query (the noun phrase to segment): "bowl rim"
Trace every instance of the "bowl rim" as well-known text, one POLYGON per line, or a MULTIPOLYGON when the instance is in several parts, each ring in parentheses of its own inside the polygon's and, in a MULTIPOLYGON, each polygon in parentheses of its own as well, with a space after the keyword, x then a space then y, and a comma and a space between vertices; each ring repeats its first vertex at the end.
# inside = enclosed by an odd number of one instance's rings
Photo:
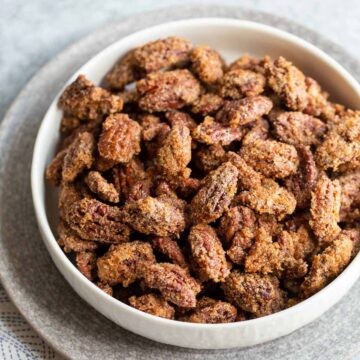
MULTIPOLYGON (((31 167, 31 188, 33 204, 38 225, 42 233, 42 238, 45 244, 51 248, 52 252, 77 281, 82 283, 92 291, 102 301, 111 303, 121 311, 142 318, 175 328, 190 329, 202 329, 207 330, 223 328, 229 329, 241 327, 246 327, 249 323, 261 325, 266 322, 278 320, 291 314, 301 313, 305 307, 311 306, 315 301, 325 297, 327 292, 350 276, 353 268, 360 265, 360 254, 354 257, 345 269, 332 282, 310 297, 291 307, 263 317, 237 322, 221 324, 199 324, 167 319, 152 315, 136 309, 107 294, 84 276, 80 272, 69 259, 58 244, 52 231, 47 217, 46 204, 40 200, 41 196, 40 181, 45 182, 44 176, 38 178, 39 168, 37 160, 41 151, 43 133, 45 128, 46 119, 57 101, 64 88, 80 74, 83 68, 97 61, 122 43, 130 42, 148 32, 159 30, 164 27, 171 27, 195 25, 207 26, 211 25, 232 26, 241 29, 260 30, 268 34, 277 36, 279 39, 291 42, 316 56, 320 60, 326 63, 350 85, 360 97, 360 85, 353 76, 336 61, 319 48, 307 41, 286 31, 278 29, 272 26, 252 21, 219 17, 205 17, 172 21, 145 28, 130 34, 109 45, 92 57, 78 69, 71 76, 53 99, 44 115, 37 133, 33 151, 31 167)), ((355 276, 360 277, 360 272, 355 276)))

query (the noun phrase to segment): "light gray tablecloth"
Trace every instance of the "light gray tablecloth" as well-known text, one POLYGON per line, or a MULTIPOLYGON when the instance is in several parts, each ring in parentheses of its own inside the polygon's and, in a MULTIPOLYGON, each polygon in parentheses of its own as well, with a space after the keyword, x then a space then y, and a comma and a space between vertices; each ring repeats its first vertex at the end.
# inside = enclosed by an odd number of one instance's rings
MULTIPOLYGON (((265 11, 291 19, 320 33, 341 45, 349 52, 358 58, 360 57, 360 45, 358 39, 360 32, 360 0, 305 0, 299 1, 275 0, 227 0, 194 1, 190 0, 109 0, 104 1, 92 0, 59 0, 55 1, 43 0, 0 0, 1 17, 0 26, 0 120, 11 102, 24 85, 39 68, 65 47, 98 27, 136 13, 159 7, 194 3, 236 5, 265 11)), ((10 302, 0 284, 0 359, 61 359, 36 334, 28 325, 10 302)), ((360 356, 352 359, 360 360, 360 356)))

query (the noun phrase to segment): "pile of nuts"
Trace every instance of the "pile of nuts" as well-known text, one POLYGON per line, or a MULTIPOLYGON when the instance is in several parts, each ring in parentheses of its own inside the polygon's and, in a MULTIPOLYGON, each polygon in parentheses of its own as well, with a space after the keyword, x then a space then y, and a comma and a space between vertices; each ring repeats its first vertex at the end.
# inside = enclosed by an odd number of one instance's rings
POLYGON ((81 75, 65 89, 58 102, 63 114, 61 125, 62 140, 57 154, 46 170, 47 181, 60 188, 58 242, 85 276, 108 294, 142 311, 165 318, 198 323, 227 323, 268 315, 294 305, 319 291, 341 273, 359 249, 360 187, 360 113, 329 101, 328 96, 314 79, 307 77, 284 57, 256 59, 246 54, 228 66, 217 51, 205 45, 195 47, 186 39, 171 37, 146 44, 131 51, 120 59, 104 80, 103 87, 98 87, 81 75))

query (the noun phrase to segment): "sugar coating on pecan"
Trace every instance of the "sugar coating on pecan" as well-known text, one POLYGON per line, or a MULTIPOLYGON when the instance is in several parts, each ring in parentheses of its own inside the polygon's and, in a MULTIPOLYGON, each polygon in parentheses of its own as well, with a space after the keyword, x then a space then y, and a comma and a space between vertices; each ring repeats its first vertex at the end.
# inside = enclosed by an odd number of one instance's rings
POLYGON ((265 177, 244 162, 245 161, 238 155, 229 151, 228 156, 229 161, 237 167, 239 175, 239 181, 240 189, 242 190, 236 198, 240 203, 254 210, 260 214, 271 214, 281 219, 285 216, 293 213, 296 207, 296 201, 293 195, 275 181, 272 179, 265 177))
POLYGON ((228 323, 232 322, 237 321, 237 317, 238 313, 237 309, 229 303, 222 301, 217 300, 207 297, 203 297, 198 300, 196 308, 187 316, 181 320, 194 323, 205 323, 209 324, 224 323, 228 323))
POLYGON ((129 227, 122 222, 120 209, 116 207, 110 206, 97 200, 85 198, 79 201, 76 201, 69 206, 66 212, 66 220, 71 229, 75 231, 82 239, 89 240, 98 241, 106 243, 118 243, 128 241, 130 233, 129 227))
POLYGON ((271 112, 269 117, 272 123, 277 138, 281 141, 296 146, 301 145, 305 146, 310 145, 317 145, 319 144, 327 129, 326 124, 320 120, 312 116, 297 111, 295 112, 290 112, 276 110, 271 112))
POLYGON ((196 305, 196 295, 200 292, 201 288, 197 281, 187 273, 188 272, 176 264, 162 263, 159 263, 147 266, 143 270, 143 275, 146 285, 151 288, 159 290, 164 299, 178 306, 188 308, 194 308, 196 305))
POLYGON ((182 125, 174 125, 158 151, 156 161, 157 166, 160 172, 169 177, 183 176, 185 170, 191 159, 191 139, 189 127, 182 125))
POLYGON ((209 146, 205 146, 199 149, 199 150, 196 154, 195 161, 198 168, 206 173, 215 169, 225 160, 226 151, 224 149, 221 145, 211 145, 209 146))
POLYGON ((94 272, 96 268, 96 261, 97 257, 95 252, 91 251, 84 251, 76 253, 76 265, 78 269, 86 278, 90 280, 94 280, 94 272))
POLYGON ((65 113, 61 120, 60 127, 61 134, 62 133, 66 134, 70 133, 81 125, 82 121, 77 117, 72 115, 66 114, 65 113))
POLYGON ((215 121, 213 117, 209 116, 206 116, 203 122, 194 129, 192 133, 192 137, 199 142, 209 145, 214 145, 218 144, 223 146, 228 145, 234 141, 238 141, 241 140, 246 131, 240 128, 235 128, 227 126, 215 121))
POLYGON ((285 297, 283 292, 279 287, 279 282, 277 278, 271 275, 251 274, 242 273, 238 270, 234 270, 227 278, 225 282, 222 286, 226 299, 231 303, 243 310, 251 313, 258 317, 268 315, 279 311, 283 309, 285 305, 285 297))
POLYGON ((160 296, 156 294, 151 293, 139 296, 133 296, 129 298, 129 302, 131 306, 137 309, 146 313, 164 318, 170 319, 174 319, 175 311, 174 307, 172 306, 165 300, 160 296))
POLYGON ((342 175, 338 178, 341 188, 341 200, 340 217, 340 221, 352 221, 360 219, 360 170, 356 170, 342 175))
POLYGON ((255 122, 251 128, 244 136, 242 140, 242 145, 244 146, 248 145, 252 143, 256 140, 267 140, 269 137, 269 125, 268 121, 262 118, 261 118, 255 122))
POLYGON ((321 242, 328 243, 332 242, 339 234, 341 230, 338 224, 340 220, 341 194, 341 187, 338 180, 331 180, 323 173, 319 178, 312 192, 311 199, 311 217, 310 224, 315 234, 321 242))
POLYGON ((297 172, 285 180, 285 185, 288 190, 295 196, 298 208, 304 209, 308 207, 310 203, 311 196, 311 192, 317 180, 318 172, 311 150, 307 147, 302 146, 297 148, 297 152, 299 157, 299 166, 297 172))
POLYGON ((77 253, 87 251, 93 251, 97 249, 98 245, 97 242, 81 239, 62 219, 57 227, 58 239, 59 244, 63 249, 67 253, 72 251, 77 253))
POLYGON ((137 90, 140 95, 139 106, 141 109, 149 112, 168 111, 181 108, 194 102, 200 96, 200 84, 188 69, 180 69, 182 70, 177 70, 153 73, 150 74, 145 78, 137 82, 137 90))
POLYGON ((257 72, 262 73, 265 71, 264 70, 261 66, 261 62, 258 58, 253 57, 246 53, 242 56, 230 64, 228 70, 229 71, 236 70, 234 69, 251 70, 257 72))
POLYGON ((227 72, 224 76, 222 80, 221 85, 219 92, 222 97, 228 97, 232 99, 240 99, 244 97, 250 97, 254 96, 259 95, 264 91, 264 87, 266 82, 265 77, 261 74, 249 70, 239 69, 234 69, 227 72))
POLYGON ((95 119, 100 115, 106 115, 121 111, 123 106, 123 102, 121 98, 100 87, 96 87, 92 82, 86 79, 84 75, 79 75, 77 79, 66 88, 59 100, 59 106, 65 111, 80 119, 89 120, 95 119))
POLYGON ((155 262, 155 258, 150 244, 138 240, 130 242, 116 245, 112 245, 108 251, 103 256, 98 258, 97 265, 99 279, 104 283, 110 284, 112 286, 118 284, 122 284, 125 288, 141 277, 141 270, 146 264, 155 262))
POLYGON ((329 102, 327 101, 329 94, 322 90, 320 86, 317 81, 309 77, 306 77, 305 81, 307 89, 307 104, 303 111, 307 114, 318 117, 322 115, 327 112, 330 106, 329 102))
POLYGON ((164 39, 157 40, 146 44, 134 50, 134 58, 136 65, 148 73, 158 71, 158 70, 176 65, 180 65, 188 61, 192 47, 191 42, 183 38, 172 36, 164 39))
POLYGON ((160 117, 151 114, 147 114, 142 116, 139 118, 139 123, 141 124, 142 128, 142 139, 145 141, 150 141, 154 140, 161 130, 164 125, 166 126, 166 124, 162 122, 161 121, 160 117))
POLYGON ((247 164, 254 168, 254 170, 258 171, 267 177, 278 178, 284 178, 296 173, 299 163, 298 154, 294 146, 271 140, 256 140, 248 145, 242 147, 239 154, 247 164))
POLYGON ((134 55, 134 51, 130 51, 123 56, 116 62, 114 66, 111 70, 106 76, 106 82, 114 89, 122 90, 126 85, 135 81, 139 78, 140 74, 138 70, 136 69, 134 55))
POLYGON ((240 125, 244 125, 254 121, 269 113, 273 106, 272 101, 268 98, 264 96, 260 96, 247 97, 243 99, 226 101, 220 110, 216 113, 216 120, 229 125, 233 127, 237 127, 240 125))
POLYGON ((183 268, 188 270, 189 265, 178 243, 174 240, 169 237, 160 237, 158 236, 153 238, 151 242, 154 250, 158 251, 166 256, 169 260, 183 268))
POLYGON ((253 244, 257 229, 256 217, 253 211, 246 207, 238 206, 229 210, 222 218, 220 223, 219 232, 223 237, 227 241, 231 244, 227 251, 227 255, 234 264, 242 264, 249 250, 253 244))
POLYGON ((63 160, 62 169, 62 179, 67 182, 71 182, 85 169, 90 168, 94 160, 94 151, 96 146, 94 137, 91 133, 87 132, 83 132, 78 134, 78 135, 72 143, 67 149, 63 160))
POLYGON ((99 196, 100 199, 113 203, 119 202, 119 194, 114 185, 110 183, 97 171, 90 171, 87 176, 85 180, 91 191, 99 196))
POLYGON ((204 184, 193 198, 190 204, 192 221, 202 223, 209 223, 214 221, 219 218, 222 214, 229 206, 237 190, 237 184, 238 170, 230 162, 226 162, 211 172, 207 176, 202 183, 204 184))
POLYGON ((206 45, 202 45, 194 48, 191 53, 191 64, 193 72, 199 77, 201 81, 208 85, 215 84, 219 82, 223 76, 224 61, 218 52, 206 45))
POLYGON ((66 148, 63 150, 59 151, 48 166, 47 165, 45 176, 47 181, 49 181, 52 185, 57 186, 59 186, 62 180, 62 172, 64 159, 67 152, 66 148))
POLYGON ((177 236, 185 229, 185 219, 183 211, 169 202, 165 202, 162 198, 154 198, 150 196, 139 200, 128 203, 124 206, 123 213, 123 220, 138 232, 149 235, 166 236, 172 235, 177 236))
POLYGON ((272 61, 268 58, 265 59, 264 67, 265 67, 268 84, 279 97, 286 106, 291 109, 297 111, 297 110, 301 111, 306 107, 308 99, 304 74, 295 66, 291 62, 280 56, 276 61, 272 61))
POLYGON ((126 163, 130 161, 132 157, 140 152, 141 128, 139 124, 133 120, 126 114, 116 114, 108 117, 103 124, 102 130, 98 144, 98 148, 100 155, 106 159, 121 163, 126 163))
POLYGON ((217 111, 223 104, 224 102, 223 98, 218 95, 214 93, 206 93, 202 95, 192 104, 192 106, 191 111, 196 114, 206 115, 210 115, 217 111))
POLYGON ((176 125, 182 125, 187 127, 191 130, 193 130, 197 125, 197 124, 192 117, 188 113, 180 111, 172 111, 166 112, 165 116, 172 127, 176 125))
POLYGON ((340 233, 338 237, 321 253, 314 256, 310 270, 304 281, 301 285, 301 292, 304 297, 308 297, 322 289, 325 286, 334 278, 347 266, 351 258, 354 243, 346 233, 340 233))
POLYGON ((211 280, 215 282, 223 282, 230 272, 226 259, 224 250, 220 241, 217 236, 215 231, 211 226, 203 224, 199 224, 192 227, 189 234, 188 241, 190 245, 193 260, 194 260, 198 268, 201 279, 206 280, 211 280))

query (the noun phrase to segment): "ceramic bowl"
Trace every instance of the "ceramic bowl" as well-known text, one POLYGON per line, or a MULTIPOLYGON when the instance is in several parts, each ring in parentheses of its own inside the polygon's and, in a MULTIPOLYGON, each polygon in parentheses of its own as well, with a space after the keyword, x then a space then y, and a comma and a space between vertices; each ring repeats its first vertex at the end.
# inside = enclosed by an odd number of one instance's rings
MULTIPOLYGON (((359 254, 350 264, 334 281, 312 297, 288 309, 266 317, 241 322, 226 324, 194 324, 169 320, 153 316, 137 310, 107 295, 82 275, 70 261, 56 242, 54 229, 58 220, 56 191, 45 183, 44 178, 45 169, 54 155, 59 139, 59 126, 62 114, 57 105, 58 95, 50 106, 42 122, 35 145, 32 165, 31 182, 33 200, 40 231, 46 246, 56 266, 76 292, 95 309, 120 326, 135 333, 156 341, 183 347, 203 349, 218 349, 250 346, 271 340, 288 334, 316 319, 338 301, 349 289, 360 275, 360 259, 359 254)), ((73 75, 69 82, 73 81, 80 73, 84 74, 97 85, 120 56, 135 47, 156 39, 172 35, 182 36, 189 39, 195 44, 207 44, 219 51, 230 62, 246 52, 260 57, 266 54, 275 57, 282 55, 293 62, 308 75, 314 78, 332 95, 332 99, 354 108, 360 108, 360 86, 352 76, 339 64, 313 45, 295 36, 275 28, 252 22, 239 20, 216 18, 204 18, 172 22, 153 27, 137 32, 118 41, 105 49, 91 59, 73 75)))

